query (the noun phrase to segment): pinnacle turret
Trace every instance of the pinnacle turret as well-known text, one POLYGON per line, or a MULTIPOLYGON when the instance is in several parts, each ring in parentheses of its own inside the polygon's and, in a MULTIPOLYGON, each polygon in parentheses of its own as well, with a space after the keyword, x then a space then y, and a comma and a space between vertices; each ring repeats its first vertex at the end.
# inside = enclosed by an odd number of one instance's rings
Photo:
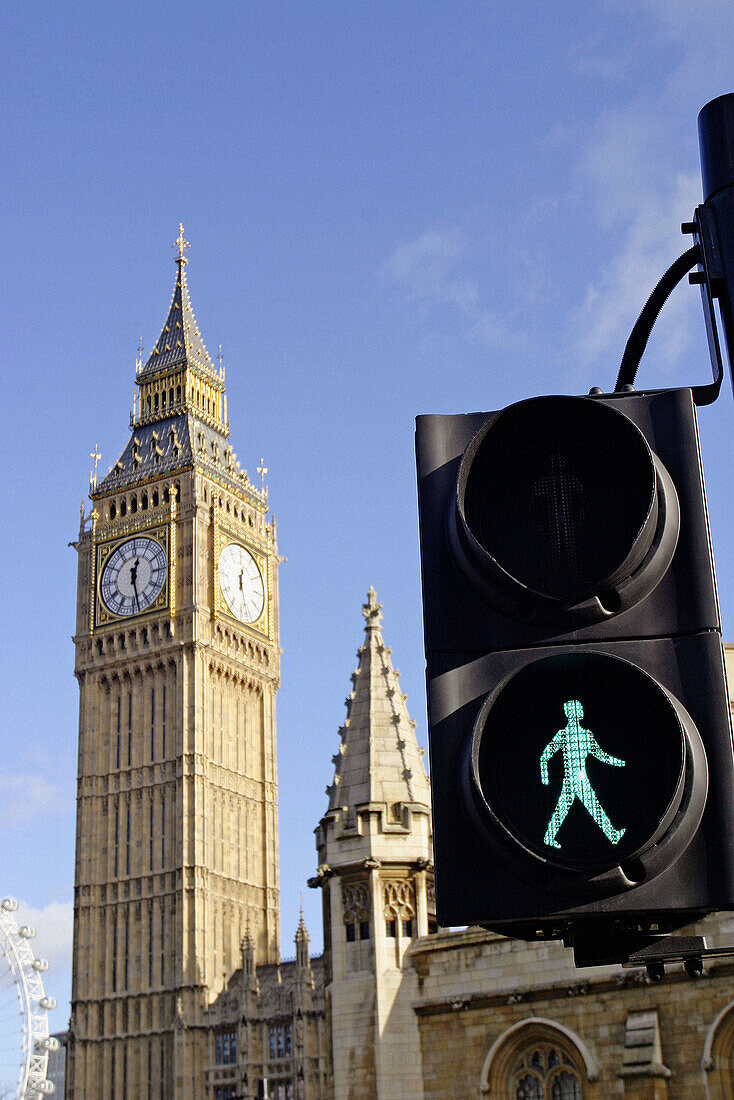
POLYGON ((392 807, 397 804, 413 804, 430 805, 429 785, 420 749, 415 736, 415 724, 408 715, 405 696, 398 685, 399 672, 392 667, 390 649, 384 644, 381 628, 383 614, 374 589, 370 587, 362 612, 365 619, 365 640, 358 652, 358 665, 352 676, 353 687, 346 700, 347 716, 340 731, 341 744, 334 758, 335 770, 334 781, 327 789, 330 810, 377 803, 392 807))
POLYGON ((310 966, 309 951, 310 938, 304 922, 303 905, 301 905, 299 923, 295 934, 296 954, 296 963, 299 968, 306 968, 310 966))

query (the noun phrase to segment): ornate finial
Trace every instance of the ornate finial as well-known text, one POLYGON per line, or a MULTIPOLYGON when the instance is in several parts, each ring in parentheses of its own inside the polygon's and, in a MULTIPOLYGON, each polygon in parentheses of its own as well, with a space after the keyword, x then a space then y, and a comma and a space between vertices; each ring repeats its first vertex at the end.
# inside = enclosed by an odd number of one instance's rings
POLYGON ((264 481, 265 475, 268 471, 268 468, 264 464, 264 459, 265 458, 261 457, 260 464, 257 468, 257 472, 261 475, 261 492, 264 492, 264 481))
POLYGON ((375 589, 370 585, 367 596, 367 601, 362 608, 362 612, 367 622, 367 627, 379 627, 383 617, 381 611, 382 606, 377 600, 375 589))
POLYGON ((220 343, 217 356, 219 367, 219 376, 221 381, 224 382, 225 380, 225 372, 223 362, 222 346, 220 343))
POLYGON ((178 249, 178 254, 175 261, 186 265, 187 261, 185 254, 185 250, 191 246, 184 236, 184 229, 182 223, 179 223, 179 235, 172 247, 178 249))
POLYGON ((136 368, 135 372, 137 377, 140 372, 142 368, 143 362, 143 341, 142 336, 139 339, 138 352, 136 360, 136 368))
POLYGON ((295 936, 295 941, 298 946, 307 945, 311 939, 305 925, 303 910, 303 897, 301 894, 301 901, 299 921, 295 936))
POLYGON ((90 472, 90 492, 97 488, 97 465, 101 457, 101 452, 99 452, 97 444, 95 443, 93 452, 90 453, 90 458, 92 458, 94 463, 93 471, 90 472))

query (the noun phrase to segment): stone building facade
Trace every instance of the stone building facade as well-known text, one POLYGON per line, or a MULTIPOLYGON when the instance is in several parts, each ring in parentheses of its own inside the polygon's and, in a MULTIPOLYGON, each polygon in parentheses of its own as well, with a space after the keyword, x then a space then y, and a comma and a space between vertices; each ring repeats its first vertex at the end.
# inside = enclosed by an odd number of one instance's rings
POLYGON ((256 965, 254 944, 248 933, 242 942, 242 963, 210 1008, 204 1020, 209 1032, 209 1063, 206 1069, 207 1094, 217 1100, 230 1100, 234 1097, 266 1096, 271 1100, 316 1100, 329 1094, 329 1054, 327 1049, 324 1001, 323 959, 310 959, 308 934, 301 916, 295 936, 296 956, 292 961, 256 965))

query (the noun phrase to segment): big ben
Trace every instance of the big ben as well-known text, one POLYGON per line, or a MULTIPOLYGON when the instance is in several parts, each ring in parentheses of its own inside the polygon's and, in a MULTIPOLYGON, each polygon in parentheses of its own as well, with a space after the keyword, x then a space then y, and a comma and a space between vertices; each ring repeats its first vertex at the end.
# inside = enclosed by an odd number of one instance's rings
POLYGON ((92 486, 90 514, 83 509, 79 537, 75 672, 80 692, 72 1008, 67 1094, 77 1100, 140 1097, 208 1098, 203 1070, 210 1058, 206 1009, 239 964, 243 936, 254 942, 258 963, 277 960, 279 939, 275 698, 279 682, 277 543, 262 477, 258 487, 241 467, 230 443, 223 368, 214 366, 197 327, 186 282, 186 243, 180 226, 173 297, 164 327, 147 362, 138 361, 130 438, 109 474, 92 486))

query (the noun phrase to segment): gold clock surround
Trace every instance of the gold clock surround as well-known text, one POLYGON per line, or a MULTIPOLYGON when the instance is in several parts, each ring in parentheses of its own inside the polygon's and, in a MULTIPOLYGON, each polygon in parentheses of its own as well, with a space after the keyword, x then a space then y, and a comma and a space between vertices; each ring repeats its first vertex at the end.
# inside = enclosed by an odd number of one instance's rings
POLYGON ((270 539, 265 547, 256 544, 255 540, 244 536, 243 533, 221 523, 219 510, 215 505, 212 509, 212 519, 214 550, 212 617, 225 619, 235 624, 239 629, 255 632, 272 640, 273 633, 271 592, 273 591, 272 572, 273 566, 270 539), (220 556, 225 547, 233 543, 244 548, 254 560, 261 577, 263 586, 263 606, 258 618, 250 622, 243 622, 232 613, 222 592, 219 575, 219 562, 220 556))
POLYGON ((152 527, 140 527, 111 539, 99 542, 95 548, 95 580, 94 599, 95 609, 94 624, 96 628, 108 626, 112 623, 126 623, 140 619, 152 614, 158 614, 169 607, 169 594, 171 590, 171 552, 168 524, 152 527), (164 552, 167 567, 165 580, 161 590, 149 606, 139 613, 125 616, 116 614, 105 605, 101 592, 102 578, 105 566, 118 547, 137 537, 144 537, 158 544, 164 552))

